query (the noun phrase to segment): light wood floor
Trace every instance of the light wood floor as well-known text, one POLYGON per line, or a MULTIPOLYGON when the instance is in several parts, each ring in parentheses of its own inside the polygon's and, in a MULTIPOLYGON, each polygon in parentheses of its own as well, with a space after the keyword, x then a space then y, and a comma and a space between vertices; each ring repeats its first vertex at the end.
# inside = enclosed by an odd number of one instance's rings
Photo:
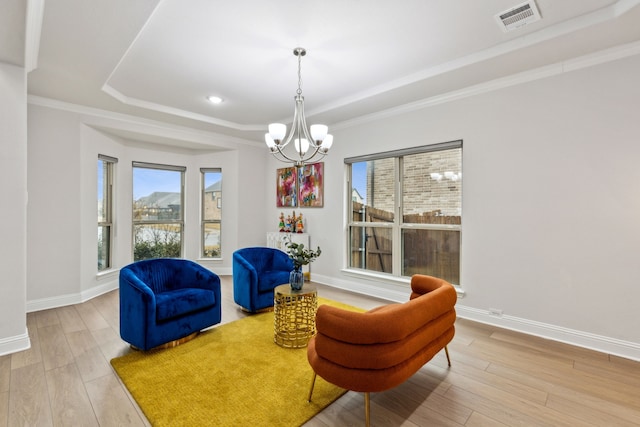
MULTIPOLYGON (((371 405, 372 426, 640 426, 640 363, 458 319, 455 339, 449 346, 453 367, 448 368, 443 354, 438 355, 407 382, 390 391, 372 394, 371 405)), ((119 337, 117 290, 85 303, 28 314, 27 319, 32 348, 26 351, 0 357, 0 426, 99 426, 150 425, 110 367, 109 359, 131 351, 119 337)), ((343 426, 360 426, 364 424, 362 394, 349 392, 304 425, 308 427, 343 426)), ((368 309, 385 302, 319 285, 319 295, 368 309)), ((233 303, 231 277, 223 277, 223 323, 245 316, 233 303)))

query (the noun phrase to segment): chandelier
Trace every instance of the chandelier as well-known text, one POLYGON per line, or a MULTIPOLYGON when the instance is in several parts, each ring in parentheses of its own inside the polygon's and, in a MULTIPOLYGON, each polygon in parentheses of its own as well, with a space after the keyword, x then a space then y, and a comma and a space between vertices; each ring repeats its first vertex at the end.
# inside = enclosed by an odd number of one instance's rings
POLYGON ((271 153, 280 161, 293 163, 298 168, 313 159, 318 160, 322 158, 328 153, 333 141, 333 136, 328 133, 328 126, 320 124, 314 124, 307 128, 304 112, 304 99, 302 95, 301 60, 306 54, 305 48, 297 47, 293 52, 298 58, 298 88, 294 97, 295 107, 293 121, 288 134, 286 124, 274 123, 268 125, 269 132, 265 134, 265 141, 271 153), (291 155, 287 155, 284 150, 291 141, 295 149, 291 155))

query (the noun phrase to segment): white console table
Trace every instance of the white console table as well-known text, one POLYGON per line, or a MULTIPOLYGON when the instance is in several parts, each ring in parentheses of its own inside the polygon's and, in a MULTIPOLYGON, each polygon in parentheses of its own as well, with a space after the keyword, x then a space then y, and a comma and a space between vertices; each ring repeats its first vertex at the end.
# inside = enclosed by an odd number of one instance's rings
MULTIPOLYGON (((267 232, 267 247, 276 248, 286 252, 286 244, 290 238, 293 243, 304 244, 304 248, 310 249, 310 237, 308 233, 277 232, 267 232)), ((310 265, 308 264, 303 267, 303 272, 306 280, 310 280, 310 265)))

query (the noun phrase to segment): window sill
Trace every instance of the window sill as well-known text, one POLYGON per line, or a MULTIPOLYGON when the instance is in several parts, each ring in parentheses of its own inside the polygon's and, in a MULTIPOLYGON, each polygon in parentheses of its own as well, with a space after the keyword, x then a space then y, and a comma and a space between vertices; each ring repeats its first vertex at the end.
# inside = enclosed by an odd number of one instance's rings
POLYGON ((399 277, 388 274, 362 270, 358 269, 351 269, 347 268, 340 270, 345 274, 349 276, 361 278, 389 284, 389 283, 397 285, 408 286, 410 285, 410 277, 399 277))
MULTIPOLYGON (((410 287, 410 277, 398 277, 387 274, 355 269, 349 269, 347 268, 340 271, 348 276, 374 281, 382 283, 410 287)), ((459 298, 463 298, 466 294, 464 290, 458 285, 453 285, 459 298)))
POLYGON ((198 262, 210 262, 221 263, 225 260, 221 257, 219 258, 211 258, 201 257, 195 260, 198 262))
POLYGON ((96 274, 96 278, 97 280, 101 280, 113 278, 113 277, 118 276, 120 270, 118 269, 113 269, 112 267, 112 269, 101 271, 96 274))

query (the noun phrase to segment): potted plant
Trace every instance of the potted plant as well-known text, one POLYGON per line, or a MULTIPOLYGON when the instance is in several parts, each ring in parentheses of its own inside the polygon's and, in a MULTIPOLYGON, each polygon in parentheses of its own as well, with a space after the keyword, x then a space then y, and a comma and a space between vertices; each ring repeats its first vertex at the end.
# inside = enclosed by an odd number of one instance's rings
POLYGON ((285 245, 287 250, 286 251, 289 257, 293 261, 294 269, 290 275, 290 283, 292 290, 299 290, 302 288, 304 281, 304 277, 301 269, 303 265, 306 265, 312 262, 320 256, 321 252, 320 246, 315 251, 311 249, 305 249, 304 244, 292 242, 290 236, 285 245))

